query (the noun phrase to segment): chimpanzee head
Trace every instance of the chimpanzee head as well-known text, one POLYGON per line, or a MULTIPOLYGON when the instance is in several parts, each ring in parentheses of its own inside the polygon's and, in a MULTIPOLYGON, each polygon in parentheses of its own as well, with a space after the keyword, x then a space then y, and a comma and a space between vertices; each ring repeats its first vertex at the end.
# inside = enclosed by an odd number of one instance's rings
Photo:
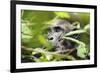
POLYGON ((71 23, 66 20, 62 19, 59 19, 55 21, 49 28, 48 36, 48 40, 52 42, 53 45, 54 43, 54 46, 58 46, 57 45, 60 39, 61 41, 62 37, 62 36, 64 36, 64 34, 69 32, 75 29, 75 28, 71 23))
POLYGON ((53 23, 48 29, 49 30, 48 35, 48 40, 54 45, 55 49, 59 50, 60 49, 64 49, 67 48, 65 49, 70 48, 72 47, 72 42, 69 41, 62 38, 65 34, 69 32, 74 30, 75 29, 77 28, 71 24, 71 23, 66 20, 62 19, 58 19, 54 22, 53 23))

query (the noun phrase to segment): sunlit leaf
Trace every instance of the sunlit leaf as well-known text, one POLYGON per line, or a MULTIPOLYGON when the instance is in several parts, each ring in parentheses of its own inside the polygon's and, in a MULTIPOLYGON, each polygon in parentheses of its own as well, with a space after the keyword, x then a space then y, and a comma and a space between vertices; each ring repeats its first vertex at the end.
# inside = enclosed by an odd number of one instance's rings
POLYGON ((51 60, 53 56, 49 54, 47 54, 45 55, 48 61, 50 61, 51 60))
POLYGON ((35 23, 42 23, 40 22, 44 23, 43 22, 51 20, 53 17, 54 19, 54 13, 53 12, 45 11, 37 11, 33 10, 35 11, 31 10, 24 10, 23 17, 21 17, 25 20, 28 20, 35 23))
POLYGON ((70 18, 70 16, 68 12, 55 12, 56 16, 60 17, 61 18, 70 18))
POLYGON ((79 45, 77 49, 77 55, 82 58, 86 58, 86 57, 88 53, 88 49, 85 47, 87 46, 79 45))

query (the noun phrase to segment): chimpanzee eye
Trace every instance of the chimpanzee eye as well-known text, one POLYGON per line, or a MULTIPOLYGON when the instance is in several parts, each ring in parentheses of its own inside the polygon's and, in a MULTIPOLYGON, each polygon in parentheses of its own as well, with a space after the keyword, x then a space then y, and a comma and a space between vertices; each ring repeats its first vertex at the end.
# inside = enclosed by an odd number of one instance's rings
POLYGON ((57 32, 63 31, 63 29, 59 27, 54 27, 54 31, 57 32))

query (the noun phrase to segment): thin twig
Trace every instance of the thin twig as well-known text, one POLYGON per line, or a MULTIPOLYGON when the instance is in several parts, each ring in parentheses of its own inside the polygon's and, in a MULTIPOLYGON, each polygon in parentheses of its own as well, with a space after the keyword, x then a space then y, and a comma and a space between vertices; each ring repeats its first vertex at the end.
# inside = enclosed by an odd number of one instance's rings
MULTIPOLYGON (((66 57, 67 59, 67 57, 72 55, 68 55, 71 53, 66 54, 68 53, 64 54, 60 54, 62 51, 51 52, 43 50, 44 49, 39 48, 35 49, 31 48, 28 48, 24 46, 20 47, 24 50, 33 52, 37 52, 46 54, 55 55, 63 58, 66 57)), ((68 52, 70 50, 63 50, 65 53, 65 51, 68 52)), ((73 60, 76 60, 74 59, 76 58, 72 57, 73 60)))
POLYGON ((60 51, 52 52, 46 51, 40 48, 35 48, 37 49, 32 48, 28 48, 24 46, 21 46, 22 49, 28 51, 32 51, 44 53, 51 54, 58 54, 62 52, 66 52, 71 51, 69 49, 60 51))
POLYGON ((63 37, 64 39, 72 41, 80 45, 84 45, 84 46, 86 45, 82 42, 73 38, 69 37, 63 37))

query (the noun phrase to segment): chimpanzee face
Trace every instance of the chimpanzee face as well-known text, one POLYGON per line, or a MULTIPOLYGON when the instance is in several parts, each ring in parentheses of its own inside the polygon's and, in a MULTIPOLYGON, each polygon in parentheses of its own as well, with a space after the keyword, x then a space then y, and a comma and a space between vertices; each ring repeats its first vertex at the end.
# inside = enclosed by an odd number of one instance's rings
POLYGON ((59 41, 61 38, 61 37, 64 33, 65 32, 64 29, 58 26, 53 27, 49 28, 50 31, 48 33, 48 40, 49 40, 53 43, 51 44, 57 45, 57 41, 58 43, 59 41))
POLYGON ((72 27, 72 23, 71 25, 68 21, 64 20, 59 20, 61 21, 56 22, 56 24, 51 26, 51 27, 48 28, 48 40, 56 47, 58 47, 58 49, 63 47, 61 46, 67 46, 64 48, 70 48, 72 46, 71 42, 70 42, 67 40, 63 39, 64 42, 61 43, 62 38, 65 34, 66 33, 67 33, 74 30, 73 25, 72 27))

